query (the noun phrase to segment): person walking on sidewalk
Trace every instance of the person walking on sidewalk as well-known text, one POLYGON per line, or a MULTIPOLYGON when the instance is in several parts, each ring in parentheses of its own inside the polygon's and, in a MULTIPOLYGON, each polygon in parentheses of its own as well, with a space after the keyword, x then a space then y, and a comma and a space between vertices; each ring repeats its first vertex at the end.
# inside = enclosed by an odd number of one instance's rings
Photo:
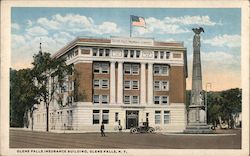
POLYGON ((104 123, 102 122, 100 130, 101 130, 101 136, 105 136, 104 130, 105 128, 104 127, 104 123))

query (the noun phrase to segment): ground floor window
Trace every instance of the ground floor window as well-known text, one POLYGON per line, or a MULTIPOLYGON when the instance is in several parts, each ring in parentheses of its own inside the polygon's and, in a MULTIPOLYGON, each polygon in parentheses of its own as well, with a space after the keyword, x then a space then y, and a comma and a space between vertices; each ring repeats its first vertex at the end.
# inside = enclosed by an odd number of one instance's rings
MULTIPOLYGON (((107 124, 109 123, 109 110, 93 110, 93 124, 98 124, 102 123, 107 124)), ((117 115, 118 117, 118 114, 117 115)))
POLYGON ((119 113, 117 111, 115 114, 115 122, 119 121, 118 120, 119 113))
POLYGON ((155 111, 155 124, 160 124, 161 122, 161 111, 155 111))
POLYGON ((57 112, 58 115, 57 118, 58 123, 60 119, 60 112, 57 112))
POLYGON ((100 111, 98 110, 93 110, 93 124, 99 124, 100 118, 100 111))
POLYGON ((109 122, 109 110, 103 110, 102 113, 102 123, 104 124, 108 124, 109 122))
POLYGON ((68 126, 71 126, 72 125, 73 117, 73 111, 72 110, 68 110, 67 112, 67 116, 68 126))
POLYGON ((170 122, 170 111, 164 111, 164 124, 169 124, 170 122))
POLYGON ((60 115, 60 120, 62 124, 63 118, 63 112, 61 110, 60 115))

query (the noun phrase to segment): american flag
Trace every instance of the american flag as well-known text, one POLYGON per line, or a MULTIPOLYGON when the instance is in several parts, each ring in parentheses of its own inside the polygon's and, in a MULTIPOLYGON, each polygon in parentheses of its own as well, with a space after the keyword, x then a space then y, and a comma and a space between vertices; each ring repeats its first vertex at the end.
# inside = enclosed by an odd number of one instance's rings
POLYGON ((131 15, 131 22, 132 26, 135 26, 146 27, 145 19, 142 17, 131 15))

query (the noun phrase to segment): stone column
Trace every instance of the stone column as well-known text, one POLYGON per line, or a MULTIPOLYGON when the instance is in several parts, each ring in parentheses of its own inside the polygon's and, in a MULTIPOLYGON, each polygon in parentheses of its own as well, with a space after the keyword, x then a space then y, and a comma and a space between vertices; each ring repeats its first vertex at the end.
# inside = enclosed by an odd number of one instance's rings
POLYGON ((117 103, 119 104, 123 104, 123 62, 120 62, 119 60, 118 65, 118 73, 117 88, 117 103))
POLYGON ((116 99, 116 85, 115 70, 115 61, 111 61, 110 66, 110 102, 111 104, 115 104, 116 102, 115 97, 116 99))
POLYGON ((141 63, 141 72, 140 75, 141 73, 140 87, 141 85, 140 90, 140 100, 141 98, 140 103, 143 105, 147 104, 146 103, 146 81, 145 68, 146 70, 145 65, 145 63, 141 63))
POLYGON ((148 102, 149 106, 151 104, 153 104, 153 63, 148 63, 148 102))
POLYGON ((195 123, 193 124, 205 123, 204 118, 204 109, 203 111, 204 104, 203 100, 202 79, 201 63, 200 52, 200 33, 205 31, 202 29, 204 28, 194 28, 193 30, 195 34, 193 40, 193 61, 192 78, 192 82, 191 99, 191 103, 189 107, 189 122, 190 124, 195 123))

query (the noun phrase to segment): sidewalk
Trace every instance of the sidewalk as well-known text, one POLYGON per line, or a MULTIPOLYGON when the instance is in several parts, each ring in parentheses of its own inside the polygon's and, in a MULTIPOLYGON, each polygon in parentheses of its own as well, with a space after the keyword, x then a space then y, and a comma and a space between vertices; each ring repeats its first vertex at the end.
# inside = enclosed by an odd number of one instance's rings
MULTIPOLYGON (((169 132, 165 132, 157 131, 154 133, 172 136, 231 136, 236 135, 236 131, 240 131, 242 129, 238 128, 236 129, 216 129, 214 134, 187 134, 183 133, 169 132)), ((83 133, 100 133, 100 131, 92 131, 74 130, 49 130, 50 133, 83 133)), ((129 129, 125 129, 121 131, 121 132, 113 130, 114 131, 105 131, 105 133, 130 133, 130 131, 129 129)), ((31 129, 23 128, 14 128, 10 127, 11 130, 19 130, 28 131, 32 132, 32 130, 31 129)), ((44 132, 46 133, 46 131, 42 130, 33 130, 33 132, 44 132)))

